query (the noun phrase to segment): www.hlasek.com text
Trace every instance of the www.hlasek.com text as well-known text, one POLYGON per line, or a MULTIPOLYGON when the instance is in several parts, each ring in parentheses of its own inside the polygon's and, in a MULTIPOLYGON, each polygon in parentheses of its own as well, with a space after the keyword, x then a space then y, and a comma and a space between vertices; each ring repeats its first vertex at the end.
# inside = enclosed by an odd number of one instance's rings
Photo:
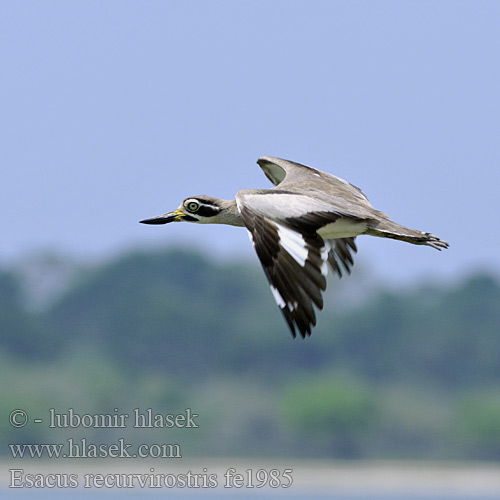
POLYGON ((115 443, 96 444, 88 442, 86 438, 77 439, 69 438, 66 442, 62 443, 42 444, 8 444, 13 458, 45 458, 58 459, 93 458, 182 458, 181 448, 179 444, 164 443, 158 444, 143 443, 136 446, 130 443, 126 443, 122 437, 115 443))

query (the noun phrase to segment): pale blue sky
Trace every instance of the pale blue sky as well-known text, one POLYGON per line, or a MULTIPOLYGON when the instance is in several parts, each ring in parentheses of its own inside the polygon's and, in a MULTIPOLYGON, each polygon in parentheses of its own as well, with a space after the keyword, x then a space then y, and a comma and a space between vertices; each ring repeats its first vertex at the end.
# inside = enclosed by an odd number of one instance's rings
POLYGON ((2 1, 0 8, 0 103, 1 218, 0 263, 40 249, 53 249, 94 259, 135 247, 181 244, 213 252, 253 259, 253 251, 244 229, 182 224, 154 227, 137 224, 140 219, 173 209, 187 196, 204 193, 231 199, 239 188, 271 186, 254 161, 261 155, 279 156, 327 170, 361 187, 376 207, 406 225, 435 233, 452 244, 447 252, 365 237, 359 238, 359 262, 396 281, 460 277, 478 267, 500 270, 500 238, 498 230, 500 175, 500 2, 496 1, 111 1, 2 1))

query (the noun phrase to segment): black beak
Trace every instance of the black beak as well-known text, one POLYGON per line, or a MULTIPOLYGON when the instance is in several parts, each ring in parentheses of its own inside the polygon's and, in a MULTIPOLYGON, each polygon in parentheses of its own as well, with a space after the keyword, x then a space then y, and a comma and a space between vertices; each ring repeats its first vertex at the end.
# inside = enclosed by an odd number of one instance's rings
POLYGON ((153 225, 157 225, 164 224, 180 220, 179 217, 179 213, 175 212, 165 214, 146 219, 140 221, 140 223, 153 225))

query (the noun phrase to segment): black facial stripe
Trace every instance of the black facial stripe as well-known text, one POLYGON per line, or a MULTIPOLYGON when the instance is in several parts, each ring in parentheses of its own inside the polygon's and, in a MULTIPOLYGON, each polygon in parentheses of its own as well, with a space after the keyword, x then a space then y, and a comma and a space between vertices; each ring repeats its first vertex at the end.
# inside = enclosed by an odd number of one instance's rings
POLYGON ((199 215, 203 217, 211 217, 216 215, 220 212, 220 208, 219 207, 215 205, 211 205, 204 203, 200 205, 200 206, 196 212, 197 215, 199 215))
POLYGON ((184 215, 180 217, 183 219, 181 220, 193 222, 197 222, 198 220, 198 219, 189 215, 184 215))

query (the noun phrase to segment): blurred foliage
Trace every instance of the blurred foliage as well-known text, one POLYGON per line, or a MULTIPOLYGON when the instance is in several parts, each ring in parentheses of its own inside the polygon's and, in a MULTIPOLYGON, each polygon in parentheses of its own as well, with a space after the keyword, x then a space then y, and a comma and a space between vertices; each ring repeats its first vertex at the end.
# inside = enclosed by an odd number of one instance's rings
POLYGON ((107 263, 74 271, 66 289, 41 309, 29 310, 18 270, 0 271, 0 433, 3 442, 54 442, 65 436, 87 436, 95 440, 112 440, 122 436, 138 442, 165 441, 165 430, 146 430, 139 439, 137 429, 50 429, 32 424, 17 430, 8 425, 8 413, 15 408, 24 408, 30 415, 47 416, 49 407, 63 413, 70 407, 81 414, 113 413, 115 408, 130 415, 134 408, 152 408, 159 413, 183 412, 188 407, 199 414, 200 429, 168 429, 168 442, 180 442, 185 455, 242 455, 359 458, 395 458, 500 459, 500 283, 487 274, 475 275, 455 285, 393 292, 379 291, 348 309, 327 303, 311 338, 292 340, 257 264, 214 262, 192 252, 181 249, 130 254, 107 263))
POLYGON ((363 453, 361 436, 365 434, 376 417, 377 402, 366 386, 356 381, 352 377, 338 376, 329 373, 317 376, 305 376, 290 383, 285 389, 283 405, 284 415, 284 421, 290 423, 296 435, 301 437, 297 452, 307 456, 313 454, 341 456, 345 458, 359 458, 363 453))
POLYGON ((456 413, 457 423, 459 427, 457 430, 461 440, 461 444, 467 449, 472 457, 476 459, 484 458, 489 459, 498 460, 500 447, 500 386, 489 388, 466 394, 459 400, 456 413))

